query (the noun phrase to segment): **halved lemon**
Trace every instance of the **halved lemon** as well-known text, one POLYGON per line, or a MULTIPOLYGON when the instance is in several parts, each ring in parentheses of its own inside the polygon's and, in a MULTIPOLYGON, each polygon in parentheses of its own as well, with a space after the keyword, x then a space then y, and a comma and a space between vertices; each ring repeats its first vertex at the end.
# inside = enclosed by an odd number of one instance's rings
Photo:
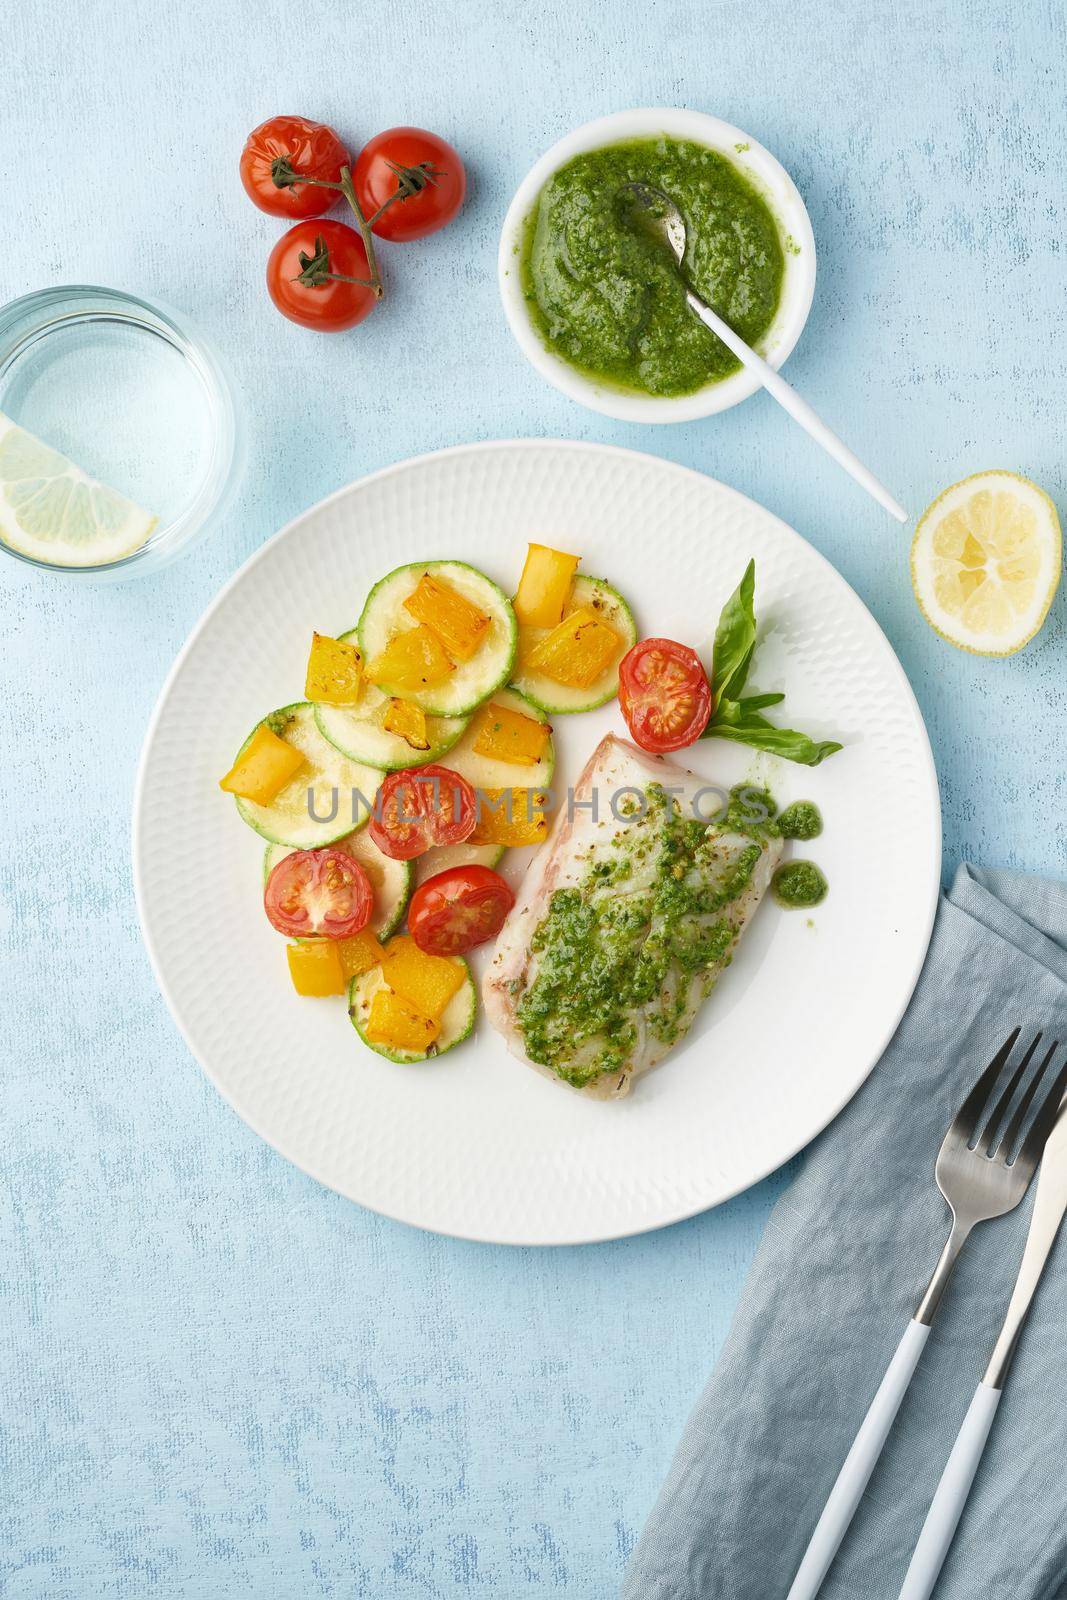
POLYGON ((0 539, 20 553, 52 565, 87 567, 114 562, 142 547, 159 520, 102 482, 96 480, 0 412, 0 539))
POLYGON ((1004 656, 1020 651, 1041 629, 1059 585, 1064 563, 1059 517, 1051 498, 1033 483, 1009 471, 994 470, 973 475, 945 490, 926 510, 918 523, 911 552, 912 581, 919 606, 930 625, 950 643, 981 655, 1004 656))

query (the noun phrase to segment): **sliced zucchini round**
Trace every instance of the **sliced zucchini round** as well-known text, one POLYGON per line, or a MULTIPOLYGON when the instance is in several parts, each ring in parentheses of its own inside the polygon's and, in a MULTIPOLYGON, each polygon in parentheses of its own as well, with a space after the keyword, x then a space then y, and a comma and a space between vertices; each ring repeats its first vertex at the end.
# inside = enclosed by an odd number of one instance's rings
MULTIPOLYGON (((388 731, 382 726, 382 718, 390 697, 372 683, 365 682, 359 704, 349 709, 315 702, 315 721, 322 735, 344 755, 359 762, 386 770, 396 770, 437 761, 459 740, 467 725, 468 717, 427 717, 427 733, 429 748, 424 751, 415 749, 399 735, 388 731)), ((356 642, 357 629, 338 636, 343 642, 356 642)))
POLYGON ((526 696, 510 687, 493 691, 486 705, 476 713, 465 733, 449 754, 447 766, 467 779, 475 789, 546 788, 551 782, 555 761, 554 743, 550 735, 542 755, 535 764, 525 765, 507 762, 478 752, 474 747, 478 741, 484 711, 495 705, 524 716, 543 725, 547 725, 547 715, 526 696))
MULTIPOLYGON (((620 646, 614 658, 592 684, 582 688, 571 688, 536 672, 516 670, 511 684, 547 715, 567 714, 593 709, 605 703, 617 694, 619 663, 637 639, 637 627, 629 605, 618 592, 604 580, 585 576, 577 576, 564 610, 564 618, 580 607, 591 607, 620 635, 620 646)), ((523 628, 523 644, 534 645, 551 630, 523 628)))
MULTIPOLYGON (((359 861, 366 871, 374 892, 374 904, 369 926, 378 937, 383 940, 392 934, 402 922, 414 883, 414 862, 391 859, 379 850, 365 830, 359 830, 335 842, 334 848, 341 849, 359 861)), ((264 852, 263 877, 265 883, 274 867, 292 851, 291 847, 270 843, 264 852)))
POLYGON ((236 796, 237 809, 243 820, 268 841, 297 848, 315 848, 333 843, 366 823, 382 778, 381 770, 349 760, 321 735, 314 719, 314 708, 306 701, 278 709, 263 720, 272 731, 304 753, 305 762, 267 806, 236 796))
POLYGON ((443 1014, 441 1028, 435 1042, 425 1052, 397 1050, 370 1041, 366 1036, 366 1025, 373 996, 379 988, 387 987, 381 968, 377 967, 352 980, 349 991, 349 1017, 364 1043, 381 1056, 401 1064, 415 1063, 440 1056, 468 1037, 473 1029, 476 1012, 476 989, 466 961, 459 956, 450 958, 463 968, 467 980, 449 1002, 443 1014))
POLYGON ((514 664, 518 635, 517 622, 510 602, 501 589, 478 570, 460 561, 441 560, 406 564, 387 575, 370 592, 356 630, 365 662, 379 654, 395 634, 418 625, 402 604, 413 593, 425 572, 451 585, 491 618, 487 636, 470 661, 456 664, 446 681, 420 690, 380 687, 416 703, 431 716, 450 718, 464 716, 506 682, 514 664))
POLYGON ((455 845, 432 848, 414 861, 416 887, 441 872, 458 866, 483 865, 492 868, 497 866, 506 848, 501 845, 481 845, 461 843, 455 845))

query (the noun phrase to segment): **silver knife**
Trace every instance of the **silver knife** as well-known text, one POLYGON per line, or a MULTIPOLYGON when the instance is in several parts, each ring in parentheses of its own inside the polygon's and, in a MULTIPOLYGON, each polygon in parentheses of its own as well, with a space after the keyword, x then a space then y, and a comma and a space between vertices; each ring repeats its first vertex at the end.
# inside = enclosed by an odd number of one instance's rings
POLYGON ((901 1590, 899 1600, 928 1600, 940 1573, 966 1503, 989 1434, 1020 1335, 1067 1208, 1067 1096, 1044 1149, 1033 1212, 1022 1262, 1005 1320, 988 1367, 974 1397, 940 1481, 901 1590))

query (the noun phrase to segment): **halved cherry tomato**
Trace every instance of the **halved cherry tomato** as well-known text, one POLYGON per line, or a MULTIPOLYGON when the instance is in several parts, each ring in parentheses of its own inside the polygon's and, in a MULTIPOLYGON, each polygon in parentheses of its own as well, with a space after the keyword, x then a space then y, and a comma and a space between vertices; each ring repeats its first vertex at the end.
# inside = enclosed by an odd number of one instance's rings
POLYGON ((455 844, 466 840, 474 830, 477 817, 475 793, 470 784, 456 772, 444 766, 429 764, 416 769, 391 772, 382 784, 368 827, 370 837, 382 852, 393 859, 408 860, 421 855, 434 846, 455 844))
POLYGON ((292 220, 325 215, 341 197, 339 190, 305 182, 279 187, 274 180, 274 173, 285 174, 284 162, 300 178, 335 184, 339 182, 342 167, 350 164, 349 153, 337 133, 327 125, 296 116, 283 115, 268 119, 250 132, 240 159, 240 177, 246 192, 255 205, 264 212, 292 220))
POLYGON ((363 211, 376 235, 399 243, 421 237, 443 228, 456 215, 465 197, 466 181, 465 169, 456 150, 444 140, 425 130, 403 125, 377 134, 361 151, 352 170, 353 183, 363 211))
POLYGON ((276 307, 290 320, 317 331, 338 331, 352 327, 364 319, 376 304, 376 293, 368 282, 370 271, 364 244, 356 230, 338 221, 328 219, 299 222, 284 235, 273 248, 267 264, 267 288, 276 307), (345 279, 365 280, 354 283, 345 279))
POLYGON ((663 637, 641 640, 624 656, 619 668, 619 695, 621 708, 632 737, 641 748, 658 754, 690 746, 701 735, 711 715, 711 689, 698 655, 688 647, 663 637))
POLYGON ((459 955, 496 936, 515 901, 514 893, 502 877, 492 869, 479 865, 452 867, 431 877, 415 891, 408 909, 408 926, 415 944, 426 953, 444 956, 459 955))
POLYGON ((361 931, 369 921, 373 905, 373 889, 363 866, 344 851, 336 848, 322 848, 315 850, 298 850, 285 857, 274 867, 265 885, 264 904, 268 919, 279 932, 291 937, 322 936, 333 939, 347 938, 361 931))

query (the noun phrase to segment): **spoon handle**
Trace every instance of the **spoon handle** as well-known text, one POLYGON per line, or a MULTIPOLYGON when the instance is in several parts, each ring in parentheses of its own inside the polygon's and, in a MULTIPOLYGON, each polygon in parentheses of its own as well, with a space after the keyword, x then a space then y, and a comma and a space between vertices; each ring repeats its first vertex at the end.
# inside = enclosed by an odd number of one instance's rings
POLYGON ((810 405, 760 356, 753 350, 697 295, 687 289, 687 299, 690 307, 699 318, 738 358, 746 368, 756 373, 762 385, 809 435, 832 457, 886 510, 901 523, 907 522, 908 516, 905 510, 833 431, 822 420, 810 405))

